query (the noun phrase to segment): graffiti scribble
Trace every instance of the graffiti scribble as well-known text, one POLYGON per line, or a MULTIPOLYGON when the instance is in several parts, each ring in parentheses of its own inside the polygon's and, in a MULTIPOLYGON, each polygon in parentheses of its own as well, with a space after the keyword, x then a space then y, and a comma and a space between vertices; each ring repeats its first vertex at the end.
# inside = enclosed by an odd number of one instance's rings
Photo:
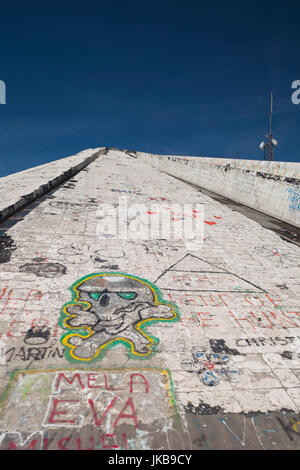
POLYGON ((288 193, 289 193, 288 197, 289 203, 289 207, 291 210, 300 211, 300 189, 297 187, 294 186, 292 187, 287 188, 288 193))
POLYGON ((202 383, 207 386, 215 386, 222 380, 233 382, 238 381, 241 374, 241 372, 228 364, 232 355, 224 353, 207 352, 203 350, 194 349, 192 353, 192 358, 188 360, 183 360, 182 365, 183 369, 188 372, 197 374, 202 383))

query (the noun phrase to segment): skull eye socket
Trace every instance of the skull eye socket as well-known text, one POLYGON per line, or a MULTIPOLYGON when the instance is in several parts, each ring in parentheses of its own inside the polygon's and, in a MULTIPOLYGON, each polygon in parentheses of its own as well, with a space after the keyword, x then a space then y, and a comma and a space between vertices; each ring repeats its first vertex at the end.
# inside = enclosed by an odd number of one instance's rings
POLYGON ((135 299, 137 296, 138 295, 134 292, 120 292, 119 291, 118 296, 122 298, 122 299, 131 300, 135 299))
POLYGON ((98 302, 101 307, 106 307, 109 305, 111 297, 107 291, 103 291, 105 292, 96 293, 92 293, 94 292, 89 293, 89 297, 98 302))
POLYGON ((89 293, 89 297, 93 299, 94 300, 98 300, 99 298, 102 294, 101 292, 99 293, 89 293))
MULTIPOLYGON (((118 296, 122 298, 122 299, 131 300, 135 299, 137 296, 138 295, 134 292, 117 292, 118 296)), ((101 292, 99 293, 89 293, 89 297, 97 301, 101 297, 103 293, 101 292)))

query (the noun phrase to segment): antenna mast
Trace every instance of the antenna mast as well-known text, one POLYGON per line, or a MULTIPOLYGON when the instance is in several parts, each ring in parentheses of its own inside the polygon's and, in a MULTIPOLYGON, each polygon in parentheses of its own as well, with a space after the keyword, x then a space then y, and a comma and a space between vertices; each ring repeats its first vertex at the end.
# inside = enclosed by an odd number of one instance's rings
POLYGON ((271 92, 270 110, 270 135, 272 135, 272 121, 273 105, 273 92, 271 92))
POLYGON ((277 146, 278 142, 273 138, 272 131, 272 126, 273 106, 273 92, 271 92, 270 101, 270 126, 269 133, 270 134, 266 135, 267 141, 268 142, 261 142, 260 146, 259 144, 260 149, 264 152, 264 160, 274 161, 274 147, 277 146))

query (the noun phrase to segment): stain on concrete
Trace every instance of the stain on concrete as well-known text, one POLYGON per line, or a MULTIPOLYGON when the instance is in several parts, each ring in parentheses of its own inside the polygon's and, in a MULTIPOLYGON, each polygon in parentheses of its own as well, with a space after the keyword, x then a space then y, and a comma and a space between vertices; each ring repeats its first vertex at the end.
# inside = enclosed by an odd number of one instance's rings
POLYGON ((285 359, 287 359, 292 360, 293 358, 293 353, 290 351, 283 351, 283 353, 281 353, 281 356, 285 359))
POLYGON ((13 251, 16 250, 16 246, 11 236, 7 235, 1 235, 0 238, 0 263, 7 263, 10 261, 11 257, 13 251))
POLYGON ((224 339, 210 339, 209 341, 211 349, 214 353, 223 353, 233 355, 241 355, 241 354, 238 350, 229 348, 226 344, 224 339))
POLYGON ((294 450, 299 449, 300 439, 300 427, 299 414, 286 410, 282 410, 277 412, 261 413, 254 413, 251 415, 246 415, 242 413, 192 413, 187 410, 185 417, 186 425, 188 429, 192 449, 223 450, 283 450, 294 450))
POLYGON ((188 404, 184 406, 184 410, 188 413, 190 413, 196 415, 212 415, 216 414, 221 413, 224 411, 220 406, 211 406, 208 404, 200 401, 198 406, 193 405, 190 401, 188 404))
POLYGON ((35 263, 28 263, 24 265, 20 266, 19 271, 22 272, 32 273, 39 277, 44 277, 49 278, 58 277, 64 275, 66 272, 67 268, 63 265, 59 263, 41 263, 37 262, 35 263))

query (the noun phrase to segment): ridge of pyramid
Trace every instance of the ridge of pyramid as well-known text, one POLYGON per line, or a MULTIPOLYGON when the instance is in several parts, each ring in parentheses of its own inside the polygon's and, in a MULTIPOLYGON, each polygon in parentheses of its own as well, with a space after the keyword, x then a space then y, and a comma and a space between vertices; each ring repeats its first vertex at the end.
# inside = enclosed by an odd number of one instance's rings
POLYGON ((89 149, 82 151, 77 154, 57 160, 0 178, 0 221, 10 216, 15 212, 44 194, 55 187, 73 176, 86 166, 98 156, 106 151, 106 147, 98 147, 100 148, 89 149))

